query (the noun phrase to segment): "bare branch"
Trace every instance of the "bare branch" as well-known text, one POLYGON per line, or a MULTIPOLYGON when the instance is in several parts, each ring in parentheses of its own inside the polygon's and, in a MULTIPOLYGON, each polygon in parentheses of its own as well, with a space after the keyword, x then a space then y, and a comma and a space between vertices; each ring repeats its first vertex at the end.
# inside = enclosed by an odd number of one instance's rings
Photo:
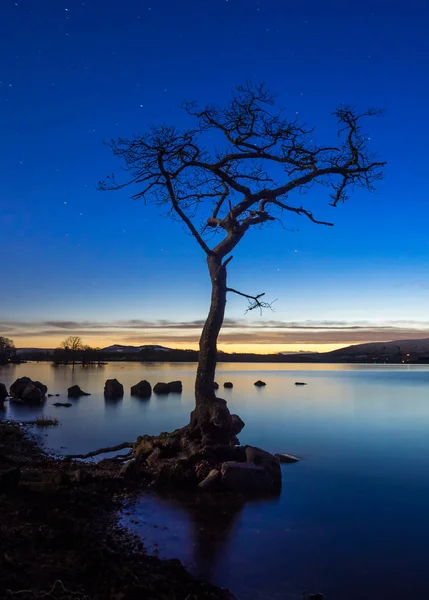
POLYGON ((230 292, 245 297, 248 301, 248 307, 246 313, 255 309, 259 309, 261 316, 263 309, 268 309, 273 310, 272 305, 276 300, 275 300, 270 303, 259 300, 266 294, 262 293, 255 296, 243 293, 233 288, 227 288, 226 292, 230 292))
POLYGON ((382 178, 385 162, 378 160, 369 150, 369 138, 363 130, 364 119, 381 114, 374 109, 359 113, 349 106, 341 106, 335 111, 337 142, 324 144, 317 143, 315 130, 274 109, 275 98, 264 85, 247 84, 238 87, 231 99, 225 106, 209 106, 199 109, 195 103, 185 103, 184 108, 196 121, 196 128, 183 131, 164 125, 150 128, 145 134, 109 142, 112 152, 124 162, 128 180, 117 183, 113 174, 98 184, 101 190, 119 190, 131 185, 137 189, 131 198, 148 200, 170 207, 167 212, 183 222, 206 254, 215 253, 222 259, 234 249, 250 227, 263 225, 276 219, 278 210, 305 217, 317 225, 333 226, 329 220, 315 218, 312 212, 287 200, 292 193, 301 193, 316 185, 328 187, 328 205, 335 207, 347 200, 355 186, 373 191, 377 182, 382 178), (219 139, 218 133, 225 143, 216 149, 211 138, 219 139), (213 232, 225 235, 223 239, 212 244, 213 232))

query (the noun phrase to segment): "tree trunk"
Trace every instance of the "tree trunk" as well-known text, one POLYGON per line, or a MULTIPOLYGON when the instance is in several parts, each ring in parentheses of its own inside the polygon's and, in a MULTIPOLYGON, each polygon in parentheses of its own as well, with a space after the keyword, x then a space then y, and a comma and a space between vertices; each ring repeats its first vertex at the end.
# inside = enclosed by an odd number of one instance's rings
POLYGON ((226 401, 216 397, 214 385, 217 357, 217 339, 223 323, 226 303, 227 286, 226 281, 226 268, 219 257, 211 255, 207 260, 212 286, 212 292, 210 310, 201 335, 199 347, 199 360, 196 379, 195 390, 196 408, 191 414, 190 430, 193 436, 208 444, 216 443, 229 444, 234 442, 235 438, 233 431, 231 415, 227 407, 226 401))
POLYGON ((210 403, 215 400, 215 393, 214 386, 217 357, 217 342, 219 333, 223 323, 226 303, 226 269, 218 258, 209 256, 207 261, 212 285, 211 303, 209 313, 201 334, 199 345, 199 360, 196 379, 195 389, 196 405, 210 403))

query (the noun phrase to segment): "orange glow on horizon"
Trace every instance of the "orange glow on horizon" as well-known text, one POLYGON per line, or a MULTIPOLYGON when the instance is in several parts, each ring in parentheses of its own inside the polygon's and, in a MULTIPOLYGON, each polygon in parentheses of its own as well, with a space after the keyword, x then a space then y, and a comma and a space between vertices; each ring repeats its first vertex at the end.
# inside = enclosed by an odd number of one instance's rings
MULTIPOLYGON (((219 350, 229 353, 244 353, 269 354, 283 352, 297 353, 298 352, 328 352, 355 343, 352 339, 350 342, 344 343, 333 344, 319 343, 307 344, 252 343, 235 343, 231 342, 225 343, 220 342, 218 345, 219 350)), ((135 346, 144 345, 160 345, 175 349, 198 349, 198 338, 187 341, 177 341, 173 335, 170 339, 165 339, 160 340, 155 338, 144 339, 144 334, 141 340, 128 341, 121 337, 93 336, 82 336, 82 342, 86 345, 96 348, 104 348, 115 344, 135 346)), ((59 347, 61 343, 67 336, 63 333, 60 335, 40 336, 36 334, 14 338, 15 344, 17 348, 44 348, 51 349, 59 347)), ((70 336, 74 333, 70 331, 70 336)))

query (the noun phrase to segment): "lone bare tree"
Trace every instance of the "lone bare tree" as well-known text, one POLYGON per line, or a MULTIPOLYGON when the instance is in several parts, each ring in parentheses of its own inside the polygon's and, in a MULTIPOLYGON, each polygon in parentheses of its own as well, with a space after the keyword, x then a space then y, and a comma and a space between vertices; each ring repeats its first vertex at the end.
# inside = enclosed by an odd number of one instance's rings
POLYGON ((68 336, 61 344, 61 348, 74 352, 79 351, 84 349, 84 348, 81 337, 77 336, 68 336))
POLYGON ((360 187, 373 191, 375 182, 382 178, 383 162, 378 161, 368 150, 368 138, 361 129, 362 119, 379 114, 374 108, 359 115, 351 106, 341 106, 334 113, 338 125, 335 144, 319 145, 315 140, 316 132, 274 109, 275 97, 262 85, 247 84, 239 87, 225 107, 211 105, 201 109, 194 103, 185 103, 183 108, 195 121, 195 127, 184 131, 171 126, 161 125, 131 139, 120 138, 109 143, 113 154, 122 159, 129 176, 119 183, 112 174, 99 184, 101 190, 115 190, 130 186, 137 187, 131 198, 150 200, 166 208, 169 216, 184 223, 206 256, 212 287, 210 310, 201 335, 199 358, 195 387, 196 407, 191 416, 190 430, 193 436, 207 442, 230 443, 234 438, 234 425, 225 401, 216 397, 214 385, 217 354, 217 340, 224 318, 227 293, 237 293, 249 300, 249 310, 270 306, 262 300, 263 294, 251 295, 227 286, 227 267, 232 259, 231 252, 250 230, 280 219, 287 214, 304 217, 316 224, 331 226, 331 222, 321 220, 291 197, 294 193, 306 191, 315 184, 328 187, 331 206, 336 207, 347 199, 349 190, 360 187))

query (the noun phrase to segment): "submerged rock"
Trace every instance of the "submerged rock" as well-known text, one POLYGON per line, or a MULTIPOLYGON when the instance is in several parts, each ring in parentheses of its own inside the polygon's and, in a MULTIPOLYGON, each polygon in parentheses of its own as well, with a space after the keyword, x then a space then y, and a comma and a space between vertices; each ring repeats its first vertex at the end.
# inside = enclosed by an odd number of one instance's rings
POLYGON ((224 388, 233 388, 233 383, 231 382, 225 382, 224 384, 224 388))
POLYGON ((136 396, 142 398, 147 398, 151 396, 152 392, 152 388, 149 382, 145 380, 143 380, 131 387, 131 395, 136 396))
POLYGON ((172 393, 182 393, 183 386, 181 381, 173 381, 168 383, 169 392, 172 393))
POLYGON ((169 393, 169 384, 164 382, 159 382, 154 386, 153 390, 155 394, 160 395, 165 395, 169 393))
POLYGON ((254 383, 255 386, 260 387, 266 386, 266 383, 264 381, 260 380, 259 380, 254 383))
POLYGON ((124 389, 122 384, 116 379, 108 379, 105 383, 104 391, 104 395, 111 398, 118 398, 124 396, 124 389))
MULTIPOLYGON (((69 388, 68 389, 68 397, 72 397, 88 396, 92 394, 83 391, 78 385, 74 385, 69 388)), ((60 394, 56 394, 57 397, 60 394)))

